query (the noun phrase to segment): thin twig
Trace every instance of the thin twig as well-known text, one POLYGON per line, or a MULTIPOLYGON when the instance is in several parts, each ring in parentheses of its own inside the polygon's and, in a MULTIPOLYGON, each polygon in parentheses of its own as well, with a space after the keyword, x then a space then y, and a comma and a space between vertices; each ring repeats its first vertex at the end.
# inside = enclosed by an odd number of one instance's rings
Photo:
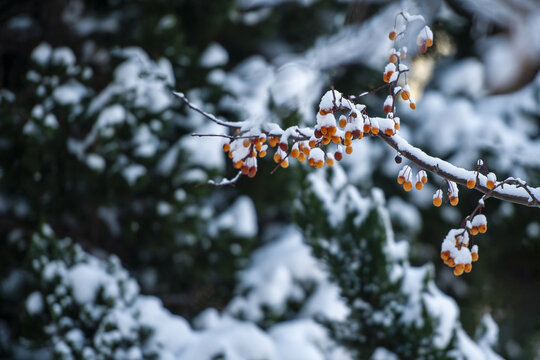
POLYGON ((229 186, 234 186, 239 179, 241 177, 242 173, 240 170, 235 177, 231 179, 225 179, 227 178, 222 179, 219 183, 214 181, 215 180, 208 180, 208 184, 218 187, 229 186))
POLYGON ((246 123, 242 122, 230 122, 218 119, 215 115, 206 112, 199 108, 193 104, 187 99, 183 93, 179 92, 173 92, 173 94, 179 98, 190 108, 194 110, 202 115, 208 119, 214 122, 219 125, 235 129, 239 129, 246 123))

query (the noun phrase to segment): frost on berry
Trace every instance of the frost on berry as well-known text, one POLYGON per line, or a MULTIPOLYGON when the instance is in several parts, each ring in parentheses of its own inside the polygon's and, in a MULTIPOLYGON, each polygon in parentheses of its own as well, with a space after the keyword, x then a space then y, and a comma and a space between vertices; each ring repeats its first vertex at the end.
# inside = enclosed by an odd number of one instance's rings
POLYGON ((442 205, 442 199, 443 193, 441 189, 438 189, 433 196, 433 204, 434 206, 439 207, 442 205))
POLYGON ((430 28, 427 25, 422 28, 418 34, 417 39, 417 44, 421 53, 425 53, 429 47, 433 46, 433 34, 430 28))
POLYGON ((494 189, 496 184, 496 175, 492 172, 491 172, 487 174, 487 178, 486 185, 489 189, 494 189))
POLYGON ((479 233, 485 233, 487 230, 487 219, 485 215, 481 214, 475 216, 474 217, 471 222, 471 235, 475 235, 479 233))

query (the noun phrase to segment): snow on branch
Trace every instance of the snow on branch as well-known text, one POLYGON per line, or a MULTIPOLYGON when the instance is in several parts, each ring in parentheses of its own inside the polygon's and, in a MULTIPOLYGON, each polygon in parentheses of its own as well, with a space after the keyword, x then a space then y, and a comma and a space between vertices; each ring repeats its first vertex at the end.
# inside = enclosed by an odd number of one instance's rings
POLYGON ((509 178, 500 186, 496 188, 492 188, 488 187, 488 177, 476 171, 472 171, 461 168, 439 158, 428 155, 423 151, 411 145, 399 135, 396 134, 392 136, 381 135, 382 139, 399 153, 420 167, 440 176, 450 181, 466 186, 468 182, 471 178, 476 179, 475 189, 491 197, 518 204, 533 207, 540 207, 540 188, 531 187, 524 181, 520 179, 509 178))
MULTIPOLYGON (((482 160, 478 160, 473 170, 463 169, 439 158, 431 156, 411 145, 399 135, 400 120, 396 112, 397 100, 408 102, 411 109, 417 108, 406 79, 409 68, 405 63, 407 56, 407 48, 394 46, 389 53, 388 61, 382 74, 383 85, 357 96, 346 96, 332 88, 321 97, 314 127, 301 128, 294 126, 284 129, 274 123, 232 122, 222 120, 191 103, 182 93, 174 92, 188 107, 214 122, 231 130, 230 135, 216 134, 191 134, 198 137, 215 136, 224 138, 223 150, 227 153, 238 173, 233 179, 209 183, 216 186, 234 185, 243 174, 252 177, 256 176, 258 159, 265 157, 271 148, 275 148, 272 160, 277 164, 272 173, 280 168, 287 168, 292 158, 316 168, 331 166, 353 152, 352 142, 369 135, 381 138, 398 153, 395 159, 400 164, 403 156, 411 161, 398 172, 397 182, 408 192, 415 188, 420 191, 428 181, 427 170, 442 177, 443 181, 433 196, 433 206, 442 206, 445 189, 449 204, 456 207, 460 201, 458 184, 470 189, 476 189, 484 194, 473 211, 463 219, 460 228, 450 230, 442 243, 441 257, 445 264, 454 269, 454 274, 458 276, 471 271, 473 262, 478 260, 478 245, 474 245, 473 236, 487 232, 487 219, 482 213, 486 200, 491 197, 531 207, 540 207, 540 188, 531 187, 523 180, 514 178, 498 181, 495 174, 487 169, 482 160), (386 117, 370 117, 366 106, 357 102, 367 95, 387 89, 388 93, 381 108, 386 117)), ((410 21, 424 21, 422 17, 403 12, 397 15, 405 20, 404 26, 396 27, 388 34, 395 44, 401 40, 410 21)), ((426 24, 417 35, 417 44, 421 53, 425 53, 433 44, 433 33, 426 24)))

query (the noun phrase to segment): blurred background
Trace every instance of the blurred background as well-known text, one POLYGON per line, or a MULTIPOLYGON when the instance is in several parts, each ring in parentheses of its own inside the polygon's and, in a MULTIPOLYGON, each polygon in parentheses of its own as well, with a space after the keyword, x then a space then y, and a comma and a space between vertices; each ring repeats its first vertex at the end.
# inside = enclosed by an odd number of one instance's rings
MULTIPOLYGON (((227 132, 186 107, 171 91, 181 91, 200 108, 232 121, 276 122, 282 126, 313 125, 320 97, 332 86, 350 96, 379 87, 392 43, 387 38, 401 9, 423 16, 434 32, 435 44, 424 56, 416 54, 415 33, 403 40, 408 47, 409 81, 418 109, 399 104, 402 137, 429 153, 470 169, 479 158, 502 179, 510 175, 540 186, 540 4, 534 0, 405 0, 401 1, 305 0, 99 0, 0 1, 0 359, 469 359, 540 359, 540 210, 494 200, 487 201, 488 232, 477 239, 481 254, 471 273, 457 278, 439 259, 441 241, 474 207, 481 193, 461 189, 459 206, 434 208, 430 199, 442 180, 432 175, 425 190, 405 193, 395 181, 400 166, 393 161, 396 153, 378 139, 363 139, 355 144, 353 153, 332 169, 315 170, 295 162, 271 175, 272 159, 261 160, 255 179, 242 178, 234 187, 213 187, 205 182, 235 175, 219 138, 193 138, 191 132, 222 134, 227 132)), ((364 98, 371 116, 381 116, 384 93, 364 98)))

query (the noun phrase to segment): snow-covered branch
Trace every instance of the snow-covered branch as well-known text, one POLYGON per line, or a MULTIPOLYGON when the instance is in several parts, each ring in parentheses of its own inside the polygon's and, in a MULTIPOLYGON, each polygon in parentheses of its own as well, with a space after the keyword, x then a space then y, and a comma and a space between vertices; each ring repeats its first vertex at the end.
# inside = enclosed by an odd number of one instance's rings
MULTIPOLYGON (((442 243, 441 256, 447 266, 453 267, 455 276, 470 272, 472 268, 472 262, 478 260, 478 246, 471 240, 469 245, 470 237, 487 231, 487 219, 482 213, 486 200, 491 197, 531 207, 540 207, 540 188, 531 187, 523 180, 514 178, 498 181, 495 174, 487 169, 482 160, 477 160, 474 170, 467 170, 442 159, 428 155, 422 150, 413 146, 398 134, 401 122, 396 112, 397 101, 401 100, 409 103, 410 108, 414 110, 416 105, 407 82, 407 74, 410 70, 406 63, 407 51, 405 47, 393 47, 382 75, 384 84, 371 91, 365 92, 357 96, 345 96, 333 88, 325 93, 320 100, 315 126, 303 128, 294 125, 284 130, 277 124, 246 121, 235 123, 222 120, 191 103, 182 93, 174 93, 192 109, 214 122, 231 130, 231 135, 211 134, 193 134, 193 136, 219 136, 227 139, 223 146, 236 169, 240 170, 234 179, 222 181, 219 185, 232 185, 243 175, 256 176, 258 158, 263 158, 271 148, 276 148, 272 159, 277 164, 272 173, 281 167, 287 169, 292 158, 316 168, 331 166, 353 152, 352 143, 368 135, 381 138, 390 146, 397 151, 396 162, 401 163, 402 156, 414 163, 405 165, 398 174, 397 180, 405 191, 422 190, 428 179, 427 170, 445 179, 433 196, 433 206, 440 207, 443 202, 443 185, 446 189, 448 201, 453 207, 459 204, 459 184, 469 189, 476 189, 484 194, 473 211, 463 221, 460 228, 451 230, 442 243), (385 117, 370 117, 365 105, 358 103, 365 96, 387 88, 388 92, 382 107, 385 117)), ((396 23, 389 35, 390 40, 397 42, 404 36, 409 21, 423 21, 423 18, 402 12, 398 15, 405 19, 405 28, 396 23)), ((425 25, 418 34, 416 42, 422 54, 433 45, 433 32, 425 25)))
POLYGON ((533 207, 540 207, 540 188, 531 187, 524 181, 520 179, 507 179, 506 184, 492 189, 487 186, 488 179, 486 175, 481 174, 476 171, 472 171, 461 168, 439 158, 428 155, 422 150, 411 145, 402 137, 397 134, 392 136, 381 135, 383 140, 402 155, 420 167, 430 171, 450 181, 466 186, 468 181, 472 178, 477 180, 474 188, 479 191, 489 195, 491 197, 518 204, 533 207))

